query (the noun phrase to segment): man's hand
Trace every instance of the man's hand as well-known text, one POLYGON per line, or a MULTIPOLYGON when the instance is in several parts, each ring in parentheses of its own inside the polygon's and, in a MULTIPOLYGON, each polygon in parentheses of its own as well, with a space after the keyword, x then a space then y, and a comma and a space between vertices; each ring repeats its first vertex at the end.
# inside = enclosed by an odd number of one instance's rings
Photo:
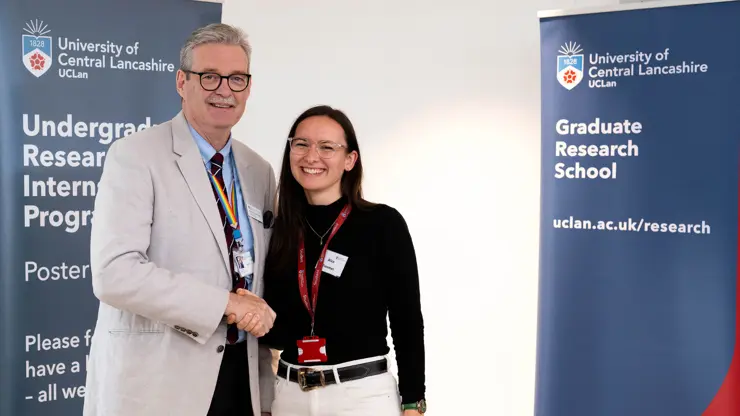
POLYGON ((262 337, 272 328, 276 315, 275 313, 263 299, 244 289, 238 289, 236 294, 232 293, 229 294, 229 299, 225 313, 229 324, 236 323, 238 328, 247 331, 257 337, 262 337))

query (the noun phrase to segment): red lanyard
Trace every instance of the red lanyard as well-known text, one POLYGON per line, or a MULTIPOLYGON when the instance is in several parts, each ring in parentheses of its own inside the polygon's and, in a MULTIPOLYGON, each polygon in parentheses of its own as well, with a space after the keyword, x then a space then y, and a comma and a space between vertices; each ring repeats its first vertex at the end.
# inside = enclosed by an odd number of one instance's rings
POLYGON ((346 204, 334 223, 332 231, 327 240, 322 250, 316 265, 314 272, 312 284, 312 304, 309 304, 306 276, 306 271, 305 248, 304 240, 301 236, 299 243, 298 276, 299 288, 302 300, 311 317, 311 336, 314 336, 313 332, 315 320, 315 313, 317 302, 317 297, 324 260, 328 246, 331 240, 348 216, 351 210, 351 204, 346 204))

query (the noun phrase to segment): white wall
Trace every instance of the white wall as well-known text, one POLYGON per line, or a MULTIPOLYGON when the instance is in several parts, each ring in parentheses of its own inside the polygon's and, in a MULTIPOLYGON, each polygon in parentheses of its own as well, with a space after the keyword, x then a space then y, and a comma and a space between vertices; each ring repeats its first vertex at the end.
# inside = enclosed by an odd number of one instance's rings
POLYGON ((533 414, 536 337, 540 152, 539 39, 537 11, 618 3, 614 0, 446 1, 379 0, 370 2, 340 0, 290 1, 227 0, 223 20, 246 29, 253 44, 253 89, 244 120, 236 127, 235 135, 266 157, 278 171, 282 148, 292 121, 300 112, 316 104, 328 104, 345 110, 356 125, 367 174, 366 197, 398 208, 408 221, 417 248, 426 328, 428 416, 485 415, 525 416, 533 414))

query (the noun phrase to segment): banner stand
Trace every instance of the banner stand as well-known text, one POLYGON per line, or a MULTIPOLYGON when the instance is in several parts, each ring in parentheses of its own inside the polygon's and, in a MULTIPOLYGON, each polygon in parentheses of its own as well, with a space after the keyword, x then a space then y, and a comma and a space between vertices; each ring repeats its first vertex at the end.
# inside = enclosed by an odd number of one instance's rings
POLYGON ((601 8, 540 13, 541 46, 542 144, 540 272, 535 415, 540 416, 737 416, 740 412, 740 369, 738 365, 738 260, 740 116, 740 48, 730 46, 740 37, 740 2, 655 2, 601 8))
POLYGON ((0 60, 3 70, 3 81, 0 85, 0 285, 0 415, 33 415, 80 416, 85 392, 86 361, 99 304, 92 292, 89 264, 89 229, 94 217, 92 209, 107 148, 115 140, 172 118, 180 110, 180 100, 174 87, 181 46, 194 29, 221 20, 221 5, 187 0, 69 0, 0 0, 0 60))

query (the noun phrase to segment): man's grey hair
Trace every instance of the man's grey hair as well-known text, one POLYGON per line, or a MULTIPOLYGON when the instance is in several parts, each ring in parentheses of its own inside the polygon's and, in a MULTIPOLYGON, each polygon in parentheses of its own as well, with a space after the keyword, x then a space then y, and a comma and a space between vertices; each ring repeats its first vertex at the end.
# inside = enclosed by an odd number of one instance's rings
POLYGON ((184 70, 192 70, 193 60, 193 50, 198 46, 205 44, 222 44, 240 46, 247 55, 248 63, 251 63, 251 46, 247 39, 247 35, 240 29, 234 26, 222 23, 213 23, 196 30, 192 33, 183 46, 180 53, 180 68, 184 70))

